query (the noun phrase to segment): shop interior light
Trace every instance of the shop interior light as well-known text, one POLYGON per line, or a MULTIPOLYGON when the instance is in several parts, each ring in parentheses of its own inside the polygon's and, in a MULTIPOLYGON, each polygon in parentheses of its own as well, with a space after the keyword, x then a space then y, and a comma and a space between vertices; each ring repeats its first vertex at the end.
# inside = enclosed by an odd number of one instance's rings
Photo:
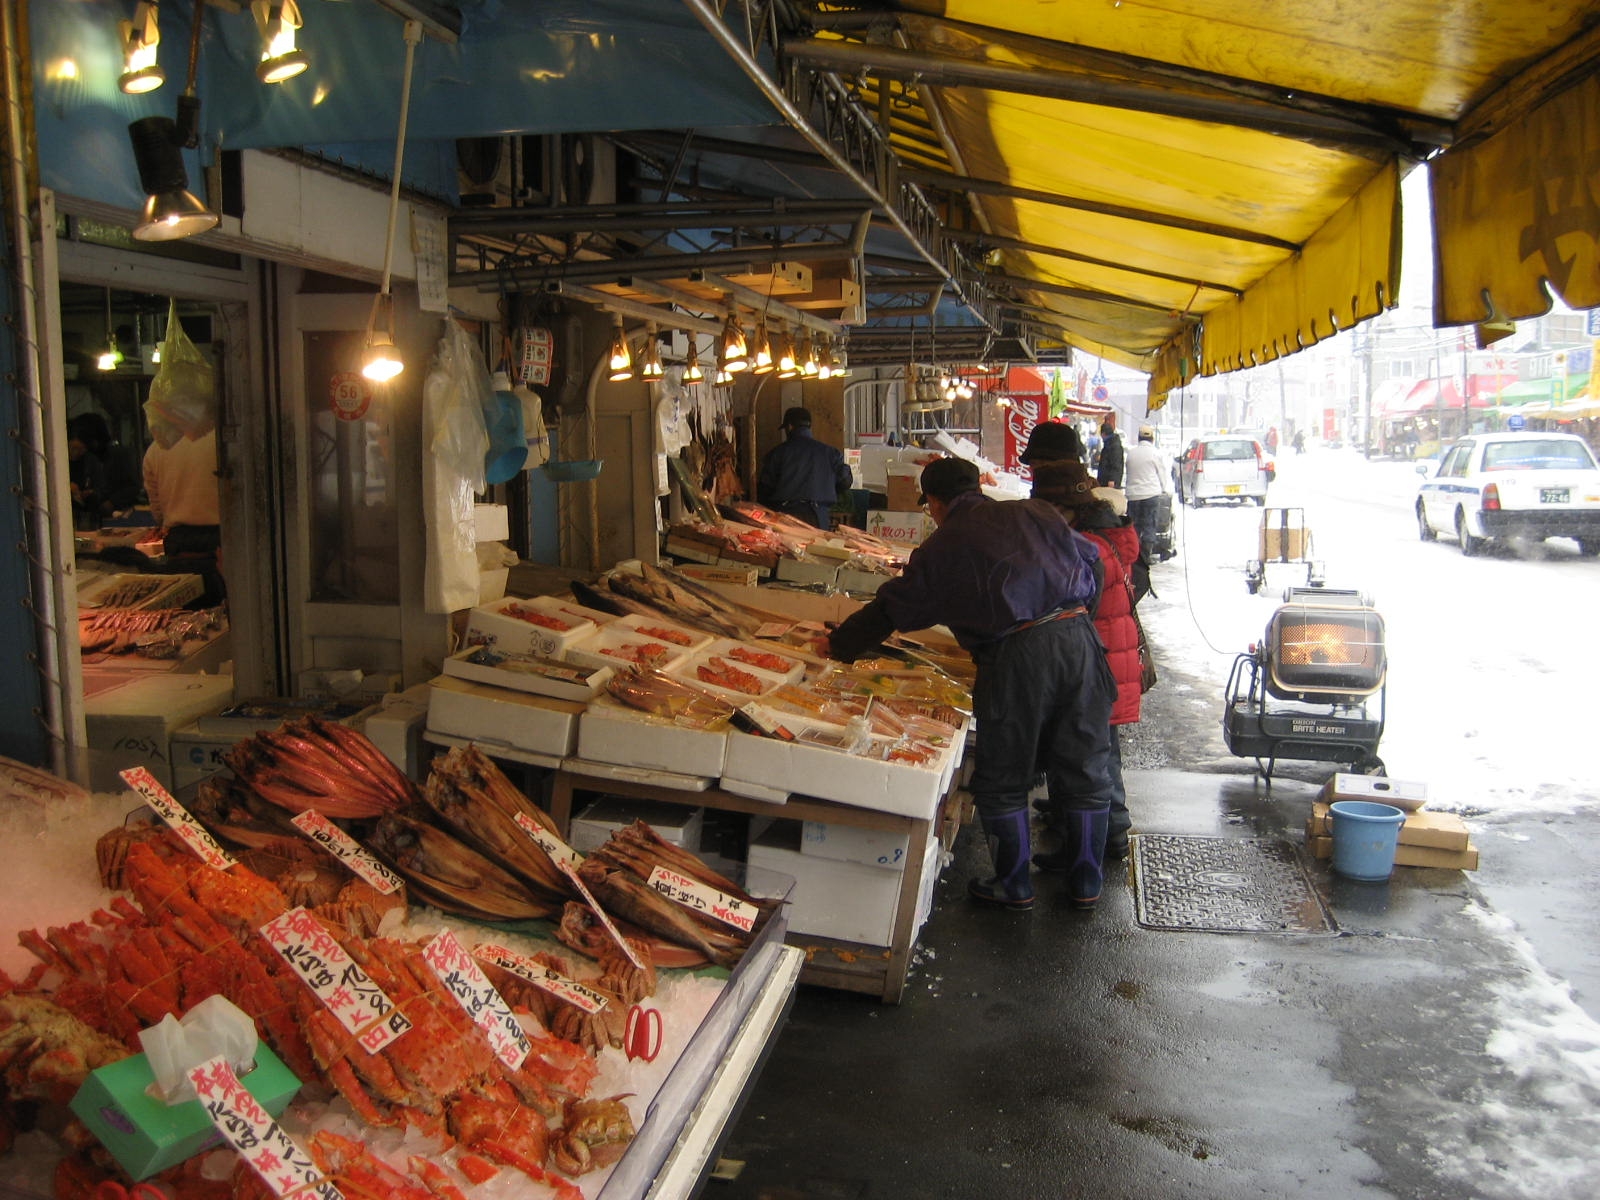
POLYGON ((820 366, 813 336, 808 332, 803 335, 800 356, 800 372, 803 378, 820 378, 820 366))
POLYGON ((305 54, 296 47, 296 32, 304 23, 296 0, 254 0, 251 5, 262 39, 262 55, 256 71, 259 81, 268 84, 276 84, 297 76, 306 70, 309 64, 305 54))
POLYGON ((658 335, 654 324, 647 324, 640 374, 644 380, 661 380, 664 376, 664 368, 660 355, 658 335))
POLYGON ((144 241, 163 241, 180 239, 210 230, 218 224, 219 218, 188 190, 188 175, 182 156, 182 139, 175 120, 162 116, 150 116, 131 123, 128 128, 141 185, 147 197, 139 223, 132 232, 133 238, 144 241))
POLYGON ((750 367, 748 345, 736 313, 730 312, 724 326, 719 354, 719 374, 731 374, 746 370, 750 367))
POLYGON ((700 383, 704 381, 705 376, 700 364, 698 336, 690 332, 689 337, 688 360, 682 378, 684 383, 700 383))
POLYGON ((773 369, 773 357, 772 348, 765 321, 761 320, 757 324, 752 354, 751 369, 756 373, 770 373, 773 369))
POLYGON ((125 359, 120 350, 116 336, 112 312, 112 296, 109 286, 105 291, 105 312, 107 337, 106 348, 99 356, 96 364, 99 371, 114 371, 125 359))
POLYGON ((613 314, 614 330, 608 361, 609 372, 608 377, 611 382, 621 382, 633 378, 632 359, 620 314, 613 314))
POLYGON ((777 371, 780 378, 794 378, 800 375, 799 361, 792 332, 785 330, 779 340, 778 356, 776 361, 777 371))
POLYGON ((120 90, 128 94, 143 94, 159 88, 165 81, 164 73, 157 60, 157 50, 160 39, 157 0, 141 0, 135 8, 133 20, 118 23, 124 58, 124 70, 119 79, 120 90))
POLYGON ((404 148, 409 111, 409 101, 416 48, 422 37, 421 21, 406 20, 403 27, 405 50, 402 91, 388 213, 384 257, 379 295, 375 298, 364 351, 362 375, 376 382, 385 382, 400 374, 405 367, 395 342, 393 302, 390 290, 393 249, 397 220, 404 148))

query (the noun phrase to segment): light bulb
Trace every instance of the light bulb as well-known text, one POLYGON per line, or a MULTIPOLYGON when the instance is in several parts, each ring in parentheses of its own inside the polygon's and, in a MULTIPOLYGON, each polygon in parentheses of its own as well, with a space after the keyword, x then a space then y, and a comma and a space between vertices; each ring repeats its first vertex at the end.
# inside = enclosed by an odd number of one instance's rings
POLYGON ((770 372, 773 367, 773 355, 769 336, 764 321, 757 324, 754 346, 752 368, 756 373, 763 373, 770 372))
POLYGON ((609 380, 615 383, 633 378, 632 361, 621 318, 618 314, 614 319, 614 335, 611 346, 608 363, 609 367, 609 380))

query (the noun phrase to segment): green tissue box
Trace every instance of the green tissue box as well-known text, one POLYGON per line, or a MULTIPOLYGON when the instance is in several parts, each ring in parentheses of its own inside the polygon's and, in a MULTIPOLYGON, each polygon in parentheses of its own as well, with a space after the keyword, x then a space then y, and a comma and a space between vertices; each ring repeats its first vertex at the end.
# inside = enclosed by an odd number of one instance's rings
MULTIPOLYGON (((138 1054, 94 1071, 71 1100, 70 1108, 135 1180, 143 1180, 221 1142, 221 1137, 198 1099, 171 1106, 147 1093, 154 1079, 144 1054, 138 1054)), ((254 1069, 241 1077, 241 1082, 271 1115, 279 1116, 300 1088, 300 1081, 264 1043, 257 1046, 254 1069)))

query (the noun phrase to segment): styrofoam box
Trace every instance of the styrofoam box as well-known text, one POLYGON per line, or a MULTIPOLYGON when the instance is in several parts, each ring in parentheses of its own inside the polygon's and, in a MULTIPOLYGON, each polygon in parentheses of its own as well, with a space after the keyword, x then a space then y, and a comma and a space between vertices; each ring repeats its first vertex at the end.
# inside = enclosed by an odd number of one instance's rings
POLYGON ((603 796, 572 818, 568 844, 579 853, 587 854, 602 845, 614 832, 639 820, 646 822, 663 840, 695 853, 700 850, 704 819, 704 808, 687 808, 681 805, 603 796))
POLYGON ((724 639, 716 639, 703 650, 672 670, 671 674, 729 699, 736 704, 742 704, 758 696, 764 696, 781 685, 798 680, 804 671, 804 661, 781 654, 780 650, 724 639), (731 666, 754 676, 762 685, 760 692, 754 694, 723 687, 699 677, 698 670, 701 665, 708 665, 712 657, 721 658, 731 666), (790 660, 794 666, 786 672, 777 673, 729 657, 729 651, 740 646, 760 652, 778 654, 790 660))
POLYGON ((532 656, 509 654, 494 647, 472 646, 446 658, 442 665, 444 674, 480 683, 562 699, 588 702, 612 676, 612 669, 590 667, 575 663, 532 656), (519 663, 525 666, 544 667, 549 673, 515 669, 519 663), (489 662, 474 661, 479 657, 488 658, 489 662))
POLYGON ((122 684, 85 699, 85 720, 90 759, 90 785, 93 791, 122 792, 126 787, 119 771, 144 766, 169 790, 174 786, 169 756, 172 733, 207 713, 215 713, 233 700, 234 682, 231 675, 141 674, 122 684))
POLYGON ((758 783, 862 808, 932 819, 943 791, 942 782, 948 774, 945 760, 931 767, 881 761, 825 748, 735 731, 728 733, 724 777, 758 783))
POLYGON ((442 675, 431 681, 427 725, 429 731, 556 757, 571 754, 583 704, 485 685, 442 675))
MULTIPOLYGON (((624 630, 637 631, 647 627, 664 629, 690 640, 682 643, 670 641, 665 643, 675 649, 680 649, 689 654, 693 654, 707 647, 716 639, 715 635, 664 619, 655 618, 641 614, 629 614, 618 618, 611 626, 611 630, 619 632, 624 630)), ((663 640, 639 632, 638 637, 645 640, 663 640)))
POLYGON ((475 541, 480 543, 506 540, 509 536, 508 506, 497 504, 474 504, 475 541))
POLYGON ((427 720, 431 690, 428 684, 419 684, 402 692, 386 697, 382 703, 369 712, 361 727, 363 732, 393 764, 409 777, 415 779, 419 777, 421 764, 421 736, 427 720))
POLYGON ((777 821, 749 845, 748 864, 782 872, 795 878, 788 914, 790 932, 877 946, 891 944, 903 871, 803 854, 798 822, 777 821))
POLYGON ((910 837, 905 833, 807 820, 803 822, 801 853, 867 865, 897 868, 904 867, 910 837))
POLYGON ((528 598, 509 597, 473 608, 469 615, 465 641, 469 645, 487 644, 508 652, 555 658, 563 657, 570 648, 594 636, 601 623, 594 618, 601 615, 556 597, 541 596, 528 598), (504 613, 511 607, 534 609, 571 624, 571 628, 565 631, 550 629, 504 613))
POLYGON ((583 713, 578 725, 578 757, 589 760, 673 772, 686 775, 713 778, 722 775, 729 734, 721 730, 712 731, 683 728, 668 720, 652 717, 602 696, 595 699, 583 713))
POLYGON ((223 757, 242 739, 237 737, 202 733, 192 724, 173 731, 169 744, 169 752, 172 774, 172 790, 176 792, 220 771, 228 769, 223 757))
POLYGON ((1337 772, 1323 787, 1320 798, 1330 802, 1346 800, 1365 800, 1389 804, 1406 811, 1422 808, 1427 801, 1427 786, 1425 782, 1396 780, 1386 777, 1337 772))
POLYGON ((795 559, 785 557, 778 560, 775 576, 780 580, 806 585, 820 585, 832 588, 836 583, 839 566, 837 561, 819 561, 810 557, 795 559))
MULTIPOLYGON (((665 671, 671 671, 685 662, 693 649, 652 638, 639 632, 636 627, 623 624, 629 618, 619 618, 590 637, 572 645, 560 656, 569 662, 586 666, 618 668, 628 666, 631 660, 607 652, 624 646, 650 642, 667 647, 668 655, 656 668, 665 671)), ((642 622, 647 625, 656 624, 647 618, 642 622)))

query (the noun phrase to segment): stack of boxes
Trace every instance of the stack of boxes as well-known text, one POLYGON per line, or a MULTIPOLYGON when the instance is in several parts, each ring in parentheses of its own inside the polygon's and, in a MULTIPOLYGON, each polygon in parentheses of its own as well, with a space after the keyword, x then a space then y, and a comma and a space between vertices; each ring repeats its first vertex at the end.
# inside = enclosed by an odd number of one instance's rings
POLYGON ((1407 813, 1404 824, 1399 829, 1395 865, 1467 870, 1476 870, 1480 854, 1471 840, 1465 822, 1456 814, 1426 809, 1427 784, 1345 773, 1335 775, 1324 787, 1306 822, 1306 846, 1315 858, 1328 859, 1333 855, 1333 828, 1330 804, 1347 799, 1394 805, 1407 813))

